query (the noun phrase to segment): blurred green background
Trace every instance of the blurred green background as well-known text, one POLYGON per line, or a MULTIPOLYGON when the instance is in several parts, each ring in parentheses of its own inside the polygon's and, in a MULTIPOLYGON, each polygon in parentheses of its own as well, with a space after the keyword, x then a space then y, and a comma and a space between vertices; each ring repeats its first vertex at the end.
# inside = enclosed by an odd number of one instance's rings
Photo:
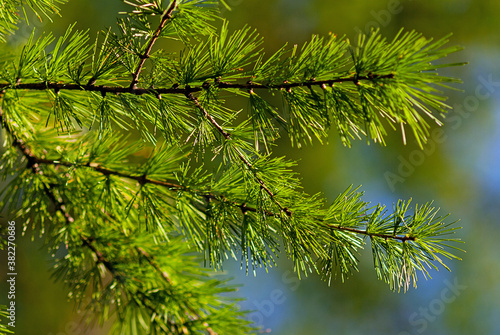
MULTIPOLYGON (((247 24, 256 28, 265 39, 265 51, 272 52, 285 43, 300 44, 314 33, 325 34, 331 32, 354 39, 360 31, 380 28, 384 35, 391 39, 400 28, 422 32, 425 36, 438 38, 453 32, 450 44, 463 46, 465 50, 449 57, 450 62, 469 61, 470 65, 445 69, 442 73, 463 79, 464 84, 456 86, 464 91, 448 91, 450 105, 455 108, 444 122, 444 135, 433 135, 423 152, 410 140, 405 147, 398 132, 389 138, 387 147, 358 141, 350 149, 342 146, 333 132, 329 144, 292 149, 286 141, 280 144, 277 154, 300 160, 297 170, 302 174, 305 190, 310 193, 322 192, 331 201, 351 184, 362 185, 366 200, 386 204, 390 209, 397 199, 413 197, 415 204, 433 200, 443 215, 451 213, 450 220, 458 220, 463 229, 457 234, 465 241, 463 261, 450 262, 452 273, 444 269, 432 273, 433 280, 420 280, 418 288, 405 293, 392 293, 385 284, 376 280, 369 248, 362 252, 360 271, 345 283, 334 282, 330 287, 314 275, 299 282, 292 272, 290 263, 282 257, 277 268, 258 272, 256 278, 239 269, 239 261, 228 262, 226 269, 235 284, 243 284, 237 294, 248 299, 241 304, 243 309, 255 310, 249 316, 255 323, 274 334, 500 334, 500 242, 500 168, 500 2, 489 0, 443 0, 437 1, 399 0, 353 0, 349 1, 291 0, 227 0, 234 10, 223 12, 233 29, 247 24)), ((85 329, 77 325, 79 317, 66 299, 64 288, 51 282, 48 271, 50 260, 38 241, 32 244, 25 237, 18 247, 17 319, 16 334, 51 335, 101 334, 106 331, 85 329)), ((46 24, 33 21, 30 27, 21 27, 17 35, 10 39, 11 46, 21 45, 30 34, 33 24, 40 29, 60 34, 76 20, 79 28, 92 28, 93 32, 114 24, 117 13, 123 6, 119 0, 73 0, 62 8, 62 18, 46 24)))

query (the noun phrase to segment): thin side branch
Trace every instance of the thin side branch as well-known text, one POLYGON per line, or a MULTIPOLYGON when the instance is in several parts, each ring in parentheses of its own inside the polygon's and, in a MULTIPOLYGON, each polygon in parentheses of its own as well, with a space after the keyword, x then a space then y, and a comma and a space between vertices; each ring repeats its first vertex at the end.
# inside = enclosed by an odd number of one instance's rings
POLYGON ((345 227, 333 225, 329 225, 328 227, 338 230, 343 231, 353 232, 354 233, 368 236, 371 238, 375 237, 379 237, 385 239, 390 239, 399 240, 402 242, 411 241, 415 241, 416 237, 415 236, 411 236, 405 235, 406 236, 384 234, 369 232, 365 230, 362 230, 349 227, 345 227))
POLYGON ((160 266, 156 263, 154 257, 147 253, 144 249, 140 247, 136 247, 136 251, 145 258, 148 262, 163 278, 168 284, 171 284, 171 280, 170 277, 166 271, 162 270, 160 266))
MULTIPOLYGON (((238 157, 249 170, 253 173, 255 180, 259 183, 261 187, 271 198, 278 206, 282 212, 286 213, 287 216, 291 216, 292 212, 284 206, 276 199, 276 195, 272 192, 262 179, 258 176, 257 172, 253 169, 253 165, 245 156, 240 150, 237 150, 238 157)), ((217 122, 199 102, 197 98, 191 93, 190 93, 185 96, 195 104, 195 105, 226 140, 231 140, 231 135, 224 130, 217 122)))
POLYGON ((148 43, 144 52, 140 57, 140 59, 136 69, 133 75, 132 81, 130 85, 130 89, 135 89, 137 86, 139 77, 146 60, 150 57, 151 49, 152 51, 153 46, 159 37, 168 20, 172 18, 172 14, 177 4, 177 0, 172 0, 170 6, 165 10, 163 14, 159 25, 148 43))

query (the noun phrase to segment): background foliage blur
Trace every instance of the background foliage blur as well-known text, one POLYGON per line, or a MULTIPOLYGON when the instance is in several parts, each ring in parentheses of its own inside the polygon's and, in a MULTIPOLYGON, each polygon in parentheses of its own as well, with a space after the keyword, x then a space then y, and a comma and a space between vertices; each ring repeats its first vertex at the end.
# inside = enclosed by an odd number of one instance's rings
MULTIPOLYGON (((399 133, 394 133, 386 148, 359 140, 350 149, 342 146, 336 134, 332 133, 329 144, 292 149, 286 141, 281 142, 276 153, 300 160, 297 170, 302 174, 305 190, 309 193, 323 192, 331 201, 350 185, 362 185, 367 200, 391 206, 398 198, 412 198, 418 203, 435 200, 434 204, 442 210, 441 214, 452 213, 450 220, 461 220, 460 225, 464 227, 458 234, 465 241, 463 261, 451 263, 452 273, 443 270, 433 273, 433 280, 419 282, 419 287, 404 294, 391 292, 385 284, 377 281, 373 268, 370 251, 363 252, 360 272, 345 283, 333 282, 331 288, 314 275, 299 282, 291 272, 291 264, 283 260, 268 273, 259 270, 256 278, 239 270, 239 261, 228 261, 226 271, 235 278, 232 283, 243 283, 238 295, 247 298, 241 308, 253 310, 250 319, 277 334, 500 334, 500 286, 497 279, 500 275, 500 244, 496 242, 500 235, 500 168, 500 52, 500 2, 488 0, 443 0, 434 2, 419 0, 355 0, 351 1, 291 0, 227 0, 234 10, 223 12, 233 28, 239 28, 245 24, 252 26, 265 37, 265 51, 272 52, 285 43, 300 44, 314 33, 346 35, 353 41, 359 31, 367 32, 374 26, 390 39, 401 27, 422 32, 425 36, 438 38, 452 32, 451 44, 464 46, 464 51, 449 57, 453 61, 469 61, 469 66, 446 69, 446 74, 463 79, 464 84, 456 86, 463 91, 448 91, 450 105, 455 108, 444 122, 444 135, 432 136, 422 152, 411 140, 404 146, 399 133)), ((77 325, 79 318, 66 298, 64 288, 52 282, 47 271, 50 261, 40 241, 32 243, 18 232, 17 267, 17 334, 53 335, 102 334, 107 332, 85 329, 77 325)), ((40 23, 32 18, 30 27, 21 26, 17 34, 10 39, 10 47, 18 47, 28 38, 33 26, 59 35, 74 21, 78 22, 77 28, 95 32, 114 24, 117 13, 123 6, 119 0, 73 0, 62 9, 62 19, 55 18, 53 23, 40 23)), ((2 269, 6 260, 2 257, 2 269)))

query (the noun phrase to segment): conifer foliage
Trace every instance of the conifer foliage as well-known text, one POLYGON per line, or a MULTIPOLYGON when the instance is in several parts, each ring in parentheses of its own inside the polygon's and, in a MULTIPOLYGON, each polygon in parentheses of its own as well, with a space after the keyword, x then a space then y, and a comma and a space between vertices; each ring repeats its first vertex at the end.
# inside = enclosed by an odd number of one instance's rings
MULTIPOLYGON (((293 162, 272 152, 278 137, 287 137, 295 147, 326 141, 329 133, 336 132, 347 147, 357 137, 383 143, 388 130, 400 128, 404 139, 409 132, 422 146, 429 135, 430 122, 438 123, 448 108, 441 90, 457 80, 438 75, 436 62, 459 48, 446 46, 447 38, 434 41, 412 31, 402 31, 392 40, 386 40, 376 30, 353 41, 335 35, 315 36, 301 46, 285 46, 270 55, 263 52, 262 37, 248 25, 234 31, 217 11, 224 4, 214 0, 124 0, 130 11, 119 14, 117 25, 94 36, 70 26, 61 38, 36 30, 17 54, 1 54, 0 77, 0 118, 3 140, 1 163, 4 180, 1 207, 26 219, 25 227, 44 236, 51 251, 63 249, 65 256, 57 259, 53 275, 68 286, 70 296, 89 312, 89 318, 102 322, 114 317, 113 334, 247 334, 253 331, 234 301, 223 293, 234 290, 212 274, 229 257, 240 257, 245 270, 273 266, 276 253, 286 252, 299 276, 313 272, 329 281, 334 277, 346 278, 357 269, 359 249, 371 246, 377 276, 399 291, 417 283, 417 275, 457 257, 452 251, 457 240, 451 236, 457 228, 431 204, 410 206, 410 201, 400 201, 390 209, 362 201, 362 192, 350 188, 333 200, 303 193, 293 162), (181 46, 181 51, 173 52, 169 48, 181 46)), ((43 19, 57 11, 63 0, 6 0, 1 10, 0 32, 4 40, 14 29, 24 10, 34 10, 43 19)))

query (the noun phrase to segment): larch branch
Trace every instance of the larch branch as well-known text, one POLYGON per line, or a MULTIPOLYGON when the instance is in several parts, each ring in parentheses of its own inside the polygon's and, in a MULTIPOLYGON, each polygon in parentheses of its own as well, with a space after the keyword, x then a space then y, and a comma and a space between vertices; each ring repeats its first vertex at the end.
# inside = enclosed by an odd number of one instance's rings
POLYGON ((177 83, 169 87, 147 88, 136 87, 137 85, 127 87, 121 86, 99 85, 84 85, 72 83, 56 82, 42 82, 24 83, 18 82, 14 84, 10 83, 0 83, 0 90, 16 89, 19 90, 43 90, 52 89, 56 91, 84 91, 115 94, 123 94, 127 93, 137 95, 145 95, 172 94, 185 95, 202 91, 211 87, 223 89, 260 90, 260 89, 273 90, 288 90, 299 87, 324 87, 345 82, 356 83, 360 81, 380 79, 392 79, 396 77, 392 74, 387 75, 351 76, 319 81, 312 80, 295 82, 287 82, 279 84, 262 84, 250 82, 245 83, 241 83, 217 81, 212 83, 206 82, 201 85, 180 87, 177 83))
MULTIPOLYGON (((183 191, 191 193, 198 196, 227 203, 234 207, 239 209, 242 213, 249 212, 258 213, 259 209, 249 205, 245 202, 232 200, 223 195, 210 192, 191 189, 185 185, 181 185, 173 181, 152 179, 144 175, 132 175, 127 173, 106 168, 94 163, 77 164, 65 161, 47 159, 38 157, 31 152, 25 145, 20 142, 16 142, 12 144, 19 148, 30 164, 37 166, 41 164, 69 167, 67 168, 81 167, 88 168, 106 176, 111 175, 136 181, 141 184, 149 184, 161 186, 173 191, 183 191)), ((387 239, 394 239, 403 242, 416 240, 415 236, 383 234, 355 228, 338 225, 328 225, 328 227, 335 230, 354 233, 368 236, 372 238, 377 237, 387 239)), ((170 280, 168 275, 154 264, 154 260, 146 258, 148 261, 162 276, 168 283, 170 280)), ((280 214, 269 211, 264 211, 263 214, 269 217, 279 218, 280 214)), ((293 214, 289 209, 284 207, 278 202, 276 203, 290 218, 293 214)), ((268 194, 273 197, 274 193, 268 189, 263 181, 261 185, 268 194)), ((137 250, 141 254, 146 256, 143 251, 137 250)), ((257 176, 256 179, 260 184, 261 180, 257 176)), ((251 163, 245 159, 248 164, 251 168, 251 163)), ((231 135, 227 133, 229 140, 231 135)), ((68 220, 73 220, 70 216, 68 220)), ((67 213, 63 212, 66 217, 67 213)))

